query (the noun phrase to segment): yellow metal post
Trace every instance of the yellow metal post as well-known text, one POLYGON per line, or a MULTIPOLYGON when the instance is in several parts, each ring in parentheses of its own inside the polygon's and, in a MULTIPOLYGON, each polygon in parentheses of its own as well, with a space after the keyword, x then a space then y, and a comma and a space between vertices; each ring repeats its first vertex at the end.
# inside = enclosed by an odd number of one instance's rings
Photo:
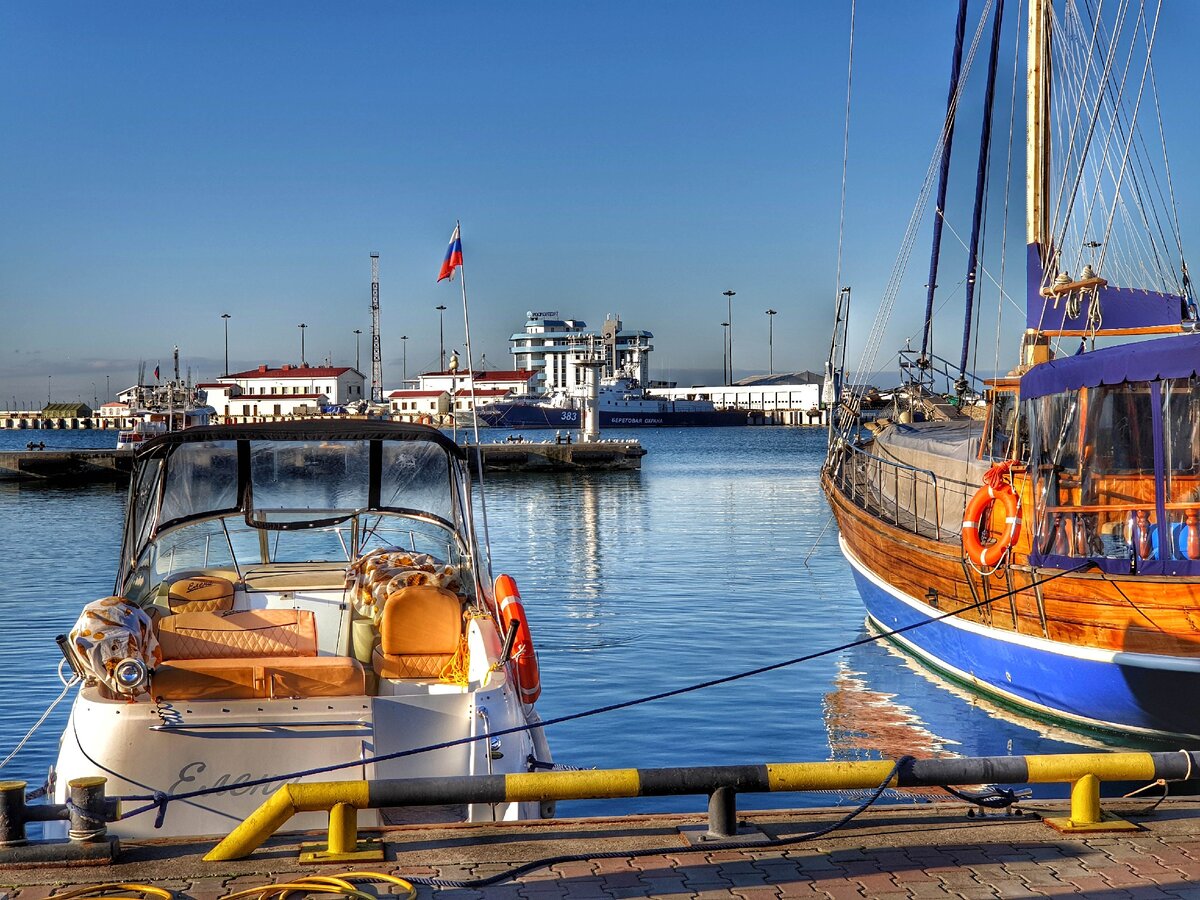
POLYGON ((358 841, 357 808, 349 802, 341 801, 333 803, 329 810, 328 843, 303 843, 300 847, 299 861, 305 863, 364 862, 382 861, 385 857, 382 840, 377 839, 358 841))
POLYGON ((1100 805, 1100 779, 1094 774, 1085 774, 1072 782, 1071 790, 1070 817, 1048 817, 1043 820, 1048 824, 1062 833, 1127 831, 1138 830, 1138 826, 1111 814, 1102 811, 1100 805))

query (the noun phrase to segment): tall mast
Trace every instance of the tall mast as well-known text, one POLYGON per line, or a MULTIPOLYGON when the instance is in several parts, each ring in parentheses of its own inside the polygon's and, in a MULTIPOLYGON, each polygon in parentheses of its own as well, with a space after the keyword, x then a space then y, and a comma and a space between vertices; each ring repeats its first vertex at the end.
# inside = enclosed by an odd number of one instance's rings
POLYGON ((1038 257, 1043 273, 1050 263, 1051 242, 1048 203, 1050 168, 1050 82, 1051 76, 1050 31, 1051 0, 1030 0, 1029 7, 1027 70, 1027 244, 1038 248, 1038 257))

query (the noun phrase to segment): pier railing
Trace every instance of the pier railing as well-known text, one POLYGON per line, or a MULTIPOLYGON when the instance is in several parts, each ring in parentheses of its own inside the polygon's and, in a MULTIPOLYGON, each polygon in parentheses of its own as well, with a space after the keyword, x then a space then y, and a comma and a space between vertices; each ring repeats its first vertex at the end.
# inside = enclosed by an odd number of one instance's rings
POLYGON ((508 803, 708 794, 709 826, 707 841, 737 841, 736 794, 743 792, 779 792, 877 789, 954 785, 1066 783, 1071 785, 1070 816, 1043 820, 1060 832, 1134 830, 1138 827, 1104 812, 1099 805, 1101 781, 1183 781, 1200 769, 1200 750, 1167 753, 1129 752, 1021 756, 812 762, 646 769, 594 770, 285 784, 205 856, 206 862, 246 858, 298 812, 329 812, 329 841, 319 858, 324 861, 348 859, 360 851, 356 818, 357 810, 404 806, 508 803))
POLYGON ((941 487, 934 471, 915 467, 873 455, 845 440, 840 440, 829 455, 826 470, 832 481, 852 503, 911 533, 937 540, 942 540, 941 487))

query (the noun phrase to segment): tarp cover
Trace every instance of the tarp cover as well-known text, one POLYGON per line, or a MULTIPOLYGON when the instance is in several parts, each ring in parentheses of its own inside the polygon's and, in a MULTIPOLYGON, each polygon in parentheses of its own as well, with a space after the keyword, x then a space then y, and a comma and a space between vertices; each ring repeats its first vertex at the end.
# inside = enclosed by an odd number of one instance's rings
POLYGON ((1187 334, 1104 348, 1074 356, 1061 358, 1034 367, 1021 378, 1020 393, 1023 400, 1080 388, 1168 378, 1186 378, 1200 373, 1200 334, 1187 334))

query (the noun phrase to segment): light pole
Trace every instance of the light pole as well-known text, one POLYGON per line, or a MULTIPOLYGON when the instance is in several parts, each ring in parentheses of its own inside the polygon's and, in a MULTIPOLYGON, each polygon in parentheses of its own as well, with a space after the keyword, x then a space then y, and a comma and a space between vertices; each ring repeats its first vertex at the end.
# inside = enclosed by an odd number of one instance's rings
POLYGON ((401 338, 403 351, 402 358, 402 383, 407 382, 407 345, 408 335, 402 335, 401 338))
POLYGON ((728 384, 733 385, 732 333, 732 299, 737 293, 732 290, 726 290, 723 294, 727 299, 728 338, 728 359, 729 377, 728 384))
POLYGON ((728 334, 729 322, 722 322, 723 332, 723 361, 722 380, 724 384, 728 384, 727 372, 728 370, 728 334))
POLYGON ((48 386, 47 405, 51 404, 51 391, 52 375, 48 375, 48 386))
POLYGON ((769 308, 765 312, 768 317, 769 327, 769 336, 768 340, 769 348, 769 374, 773 374, 773 318, 777 313, 777 311, 769 308))
POLYGON ((224 322, 225 356, 224 376, 228 378, 229 372, 229 333, 228 322, 231 317, 229 313, 223 313, 221 317, 224 322))
POLYGON ((109 402, 111 399, 110 375, 106 375, 106 402, 109 402))
POLYGON ((305 347, 304 340, 306 325, 305 323, 301 323, 297 326, 300 330, 301 340, 301 368, 306 368, 305 352, 304 345, 305 347))
POLYGON ((362 333, 362 329, 356 329, 352 332, 356 335, 356 370, 361 371, 360 364, 360 337, 362 333))
POLYGON ((439 313, 439 371, 445 372, 444 334, 444 311, 448 308, 444 305, 439 305, 435 308, 439 313))
POLYGON ((98 406, 98 397, 96 389, 96 383, 92 381, 93 393, 93 412, 98 406))

